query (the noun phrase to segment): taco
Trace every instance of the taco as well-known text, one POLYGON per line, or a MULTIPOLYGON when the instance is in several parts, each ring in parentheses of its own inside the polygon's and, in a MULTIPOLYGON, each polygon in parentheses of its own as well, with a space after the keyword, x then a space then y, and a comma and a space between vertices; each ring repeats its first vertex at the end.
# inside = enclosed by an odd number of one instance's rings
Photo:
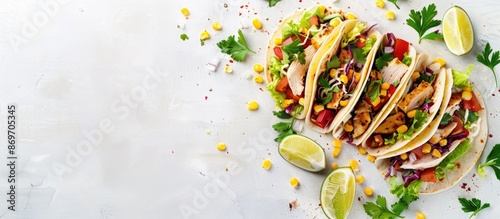
POLYGON ((306 115, 308 105, 312 89, 311 85, 306 84, 306 74, 310 66, 316 66, 325 51, 320 50, 321 45, 326 42, 334 40, 340 31, 341 26, 340 24, 348 18, 354 18, 355 16, 340 9, 319 5, 308 10, 297 12, 284 19, 274 32, 269 42, 266 55, 266 65, 265 72, 266 76, 267 88, 275 102, 278 109, 282 110, 298 119, 304 119, 306 115))
MULTIPOLYGON (((445 98, 448 98, 448 102, 441 112, 442 116, 434 119, 432 123, 438 123, 438 128, 431 132, 422 132, 418 140, 427 139, 423 144, 410 144, 393 153, 401 153, 396 155, 392 154, 377 158, 376 165, 378 170, 386 177, 395 177, 402 176, 405 186, 416 180, 421 180, 426 183, 418 193, 429 194, 445 191, 456 184, 472 169, 479 158, 485 146, 488 132, 485 104, 480 94, 468 80, 468 73, 448 69, 446 87, 454 87, 451 89, 445 88, 445 98)), ((467 71, 471 71, 470 67, 467 71)))
POLYGON ((365 85, 367 72, 373 60, 372 57, 375 50, 371 50, 380 36, 379 32, 370 27, 364 22, 357 20, 349 20, 344 23, 341 32, 332 45, 324 44, 320 49, 324 47, 328 47, 317 67, 310 67, 310 71, 317 69, 316 73, 308 73, 306 83, 308 84, 313 81, 313 90, 311 96, 312 99, 308 108, 305 122, 307 127, 315 131, 322 133, 328 133, 343 119, 343 115, 349 112, 354 106, 354 104, 361 94, 362 89, 365 85))
POLYGON ((381 119, 382 121, 362 144, 369 154, 373 156, 379 156, 389 152, 394 151, 406 145, 418 136, 425 128, 431 132, 439 127, 436 125, 427 127, 432 121, 437 114, 439 109, 442 104, 446 80, 446 73, 439 59, 431 61, 425 53, 418 56, 416 68, 406 86, 405 93, 397 103, 393 103, 393 106, 388 108, 390 114, 386 117, 381 119))
POLYGON ((344 114, 344 118, 333 130, 333 137, 339 139, 352 145, 360 145, 369 135, 382 121, 391 111, 387 109, 393 106, 393 103, 398 101, 403 94, 416 62, 416 49, 403 39, 396 38, 393 33, 387 33, 376 42, 374 49, 373 60, 370 67, 367 72, 367 78, 363 90, 351 112, 344 114))

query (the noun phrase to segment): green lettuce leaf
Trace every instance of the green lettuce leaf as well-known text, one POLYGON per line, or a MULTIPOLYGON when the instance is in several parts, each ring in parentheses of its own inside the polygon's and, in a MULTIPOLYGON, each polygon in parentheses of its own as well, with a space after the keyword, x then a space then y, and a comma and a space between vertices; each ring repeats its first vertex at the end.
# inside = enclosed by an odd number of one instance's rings
POLYGON ((273 75, 274 76, 278 77, 278 79, 281 79, 281 70, 283 66, 280 59, 274 56, 270 58, 270 65, 269 70, 273 75))
POLYGON ((461 157, 464 156, 471 147, 471 144, 469 139, 467 139, 461 143, 439 164, 436 168, 436 169, 435 173, 438 179, 443 179, 445 176, 445 171, 454 169, 454 162, 461 157))
POLYGON ((342 48, 345 48, 348 44, 350 42, 355 40, 357 36, 359 36, 363 30, 367 28, 366 24, 365 24, 362 22, 358 22, 352 30, 347 33, 347 35, 344 35, 342 42, 342 48))
POLYGON ((276 91, 275 90, 276 86, 277 86, 281 79, 279 76, 275 75, 274 74, 273 80, 267 87, 267 91, 268 91, 275 102, 276 106, 281 109, 281 105, 284 100, 285 100, 286 96, 284 93, 280 93, 276 91))
POLYGON ((363 54, 366 55, 370 52, 377 39, 375 38, 369 37, 366 39, 366 43, 365 46, 361 49, 363 50, 363 54))
POLYGON ((309 22, 310 18, 316 15, 318 18, 322 18, 324 15, 319 11, 319 7, 315 7, 310 10, 306 12, 305 12, 300 21, 300 27, 308 29, 310 28, 310 24, 309 22))
POLYGON ((475 66, 471 64, 471 65, 468 66, 464 72, 457 70, 452 70, 453 80, 454 86, 459 88, 462 89, 466 87, 471 87, 470 83, 469 82, 469 77, 471 73, 475 66))
POLYGON ((409 140, 415 132, 419 131, 428 120, 428 113, 427 111, 417 110, 411 126, 405 133, 402 133, 398 135, 398 139, 402 139, 409 140))
POLYGON ((291 21, 287 23, 288 24, 284 26, 282 30, 282 39, 284 40, 293 35, 294 35, 298 36, 300 33, 300 25, 291 21))

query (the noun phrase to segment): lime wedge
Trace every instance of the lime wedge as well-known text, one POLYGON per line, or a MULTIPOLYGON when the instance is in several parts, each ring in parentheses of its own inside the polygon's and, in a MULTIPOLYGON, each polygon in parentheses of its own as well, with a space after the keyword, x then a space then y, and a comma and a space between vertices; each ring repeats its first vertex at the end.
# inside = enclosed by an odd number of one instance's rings
POLYGON ((333 171, 327 176, 322 185, 321 190, 320 196, 321 206, 324 212, 328 218, 335 219, 346 219, 354 202, 356 189, 355 178, 354 173, 350 167, 342 167, 333 171))
POLYGON ((474 37, 472 25, 470 20, 467 14, 461 7, 457 6, 451 6, 446 12, 443 18, 442 23, 443 35, 445 43, 450 51, 452 53, 456 55, 463 55, 467 53, 472 49, 474 42, 474 37))
POLYGON ((289 135, 283 139, 279 145, 278 149, 280 154, 285 160, 294 165, 302 169, 313 172, 317 172, 323 170, 326 165, 326 156, 324 151, 321 146, 311 139, 304 136, 298 135, 289 135))

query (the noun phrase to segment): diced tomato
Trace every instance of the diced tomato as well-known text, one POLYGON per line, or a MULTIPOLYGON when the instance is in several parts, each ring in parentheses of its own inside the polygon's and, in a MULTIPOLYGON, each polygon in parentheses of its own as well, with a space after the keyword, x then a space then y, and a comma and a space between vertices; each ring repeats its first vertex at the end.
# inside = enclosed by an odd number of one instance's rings
POLYGON ((419 147, 414 149, 410 152, 412 152, 416 155, 417 159, 419 159, 425 155, 422 151, 422 149, 421 151, 422 147, 419 147))
POLYGON ((409 48, 409 43, 406 41, 399 38, 396 38, 394 46, 394 50, 392 54, 393 56, 393 57, 397 58, 401 61, 403 60, 404 56, 404 54, 408 52, 409 48))
POLYGON ((396 89, 395 86, 392 84, 391 84, 388 91, 388 95, 386 95, 390 97, 395 93, 396 89))
POLYGON ((293 36, 289 37, 282 42, 282 46, 285 46, 291 44, 296 38, 296 36, 295 35, 291 35, 293 36))
POLYGON ((277 57, 281 60, 283 60, 283 55, 282 51, 280 47, 274 47, 274 52, 277 57))
POLYGON ((463 121, 458 117, 455 115, 453 115, 452 118, 453 122, 456 122, 457 124, 456 126, 451 133, 451 135, 461 134, 460 133, 464 132, 464 130, 466 130, 464 127, 463 121))
POLYGON ((483 108, 477 99, 477 98, 474 93, 475 92, 470 92, 472 93, 472 97, 471 99, 467 101, 462 99, 463 108, 466 109, 468 109, 474 112, 477 112, 483 109, 483 108))
POLYGON ((294 95, 292 91, 288 86, 285 92, 286 96, 286 99, 292 99, 295 101, 293 102, 297 102, 299 101, 301 97, 299 96, 294 95))
POLYGON ((303 46, 305 48, 307 48, 310 44, 311 46, 311 41, 308 37, 307 39, 303 36, 299 36, 299 37, 301 41, 301 43, 304 43, 303 46), (304 42, 305 40, 305 43, 304 42))
POLYGON ((319 27, 319 18, 315 15, 313 16, 309 19, 309 22, 310 26, 314 26, 319 27))
POLYGON ((436 182, 437 180, 435 173, 435 168, 433 167, 434 168, 429 168, 424 170, 421 175, 421 178, 423 182, 436 182))
POLYGON ((366 44, 366 37, 367 39, 366 35, 359 35, 357 40, 356 41, 356 48, 363 48, 366 44))
POLYGON ((275 91, 278 92, 282 93, 286 91, 288 87, 288 80, 286 76, 285 75, 277 85, 275 88, 275 91))
POLYGON ((323 110, 319 113, 317 119, 316 117, 316 122, 313 122, 317 125, 322 128, 324 128, 328 126, 332 121, 334 117, 334 112, 330 110, 326 109, 324 110, 323 110))
POLYGON ((373 137, 370 136, 366 141, 366 145, 370 148, 376 148, 373 137))

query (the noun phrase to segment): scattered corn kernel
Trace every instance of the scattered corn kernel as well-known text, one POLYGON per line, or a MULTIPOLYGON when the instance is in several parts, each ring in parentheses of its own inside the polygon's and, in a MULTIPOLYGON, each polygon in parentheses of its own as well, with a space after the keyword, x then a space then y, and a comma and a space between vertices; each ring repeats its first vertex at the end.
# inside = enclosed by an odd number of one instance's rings
POLYGON ((358 83, 360 80, 361 74, 359 73, 354 73, 354 82, 358 83))
POLYGON ((412 81, 416 81, 420 76, 420 73, 416 71, 416 72, 413 73, 411 77, 412 79, 412 81))
POLYGON ((408 112, 407 115, 408 118, 414 118, 416 114, 416 110, 412 110, 408 112))
POLYGON ((406 153, 404 153, 400 155, 400 158, 403 160, 407 160, 408 158, 408 154, 406 153))
POLYGON ((382 89, 380 92, 380 96, 385 96, 383 97, 387 96, 387 92, 388 94, 387 90, 382 89))
POLYGON ((336 163, 332 163, 331 166, 332 170, 334 170, 338 168, 340 166, 336 163))
POLYGON ((365 148, 364 149, 362 145, 358 145, 358 150, 359 154, 363 155, 367 153, 366 149, 365 148))
POLYGON ((298 187, 300 184, 298 179, 294 177, 289 180, 291 181, 289 181, 291 186, 294 187, 298 187))
POLYGON ((376 0, 375 5, 376 3, 376 6, 380 8, 384 8, 385 6, 385 2, 382 0, 376 0))
POLYGON ((359 171, 359 165, 357 161, 358 160, 351 159, 349 162, 349 166, 351 167, 353 171, 359 171))
POLYGON ((264 161, 263 159, 262 166, 263 168, 267 170, 269 170, 271 168, 272 164, 270 160, 266 159, 264 161))
POLYGON ((304 106, 304 100, 305 102, 304 98, 300 98, 298 102, 299 102, 300 105, 304 106))
POLYGON ((374 161, 375 163, 376 157, 371 155, 367 155, 367 160, 373 163, 374 161))
POLYGON ((294 103, 294 100, 292 99, 286 99, 282 102, 281 107, 283 109, 284 109, 288 107, 289 106, 294 103))
POLYGON ((206 40, 210 38, 210 34, 205 30, 201 32, 200 37, 201 40, 206 40))
POLYGON ((263 25, 262 26, 262 22, 257 18, 254 18, 252 21, 253 26, 257 29, 261 29, 263 25))
POLYGON ((374 100, 376 101, 371 102, 373 106, 378 106, 376 105, 380 104, 380 100, 381 102, 380 97, 378 97, 374 100))
POLYGON ((331 78, 336 78, 337 76, 337 70, 335 69, 331 69, 329 72, 331 78))
POLYGON ((356 181, 359 185, 360 184, 364 181, 364 175, 359 175, 361 176, 356 177, 356 181))
POLYGON ((340 75, 339 79, 343 84, 347 84, 348 83, 348 79, 346 75, 340 75))
POLYGON ((218 143, 217 145, 217 149, 221 151, 225 151, 226 149, 226 144, 224 143, 218 143))
POLYGON ((426 217, 424 213, 422 212, 416 212, 416 219, 425 219, 426 217))
POLYGON ((320 112, 324 110, 324 106, 322 105, 317 104, 317 106, 316 104, 313 108, 314 112, 316 115, 320 113, 320 112))
POLYGON ((276 45, 282 45, 283 39, 280 37, 275 38, 275 42, 274 40, 275 44, 276 45))
POLYGON ((440 67, 442 67, 446 65, 446 61, 443 59, 439 57, 440 58, 437 58, 433 61, 440 64, 440 67))
POLYGON ((184 16, 189 16, 190 14, 189 10, 187 8, 183 8, 182 7, 181 12, 184 16))
POLYGON ((222 29, 222 25, 218 22, 213 22, 212 24, 212 28, 217 31, 223 30, 222 29))
POLYGON ((398 133, 402 133, 401 134, 406 132, 408 129, 409 128, 405 125, 402 125, 397 128, 398 133))
POLYGON ((472 91, 470 87, 465 87, 461 90, 466 91, 472 92, 470 91, 472 91))
POLYGON ((349 121, 345 123, 344 128, 345 131, 348 132, 352 132, 354 128, 350 119, 349 121))
POLYGON ((256 76, 255 76, 254 80, 255 82, 260 84, 263 83, 263 79, 262 76, 258 75, 256 76))
POLYGON ((346 17, 347 19, 348 20, 353 20, 357 18, 354 14, 350 13, 349 14, 348 13, 346 17))
POLYGON ((344 107, 348 105, 349 101, 349 99, 345 99, 347 100, 341 100, 339 104, 340 104, 340 106, 344 107))
POLYGON ((341 19, 339 18, 334 18, 336 19, 332 19, 330 22, 330 26, 334 27, 338 26, 341 22, 341 19))
POLYGON ((421 149, 422 152, 426 154, 430 153, 432 149, 432 146, 429 144, 427 143, 423 145, 421 149))
POLYGON ((462 94, 462 99, 467 101, 472 99, 472 93, 469 91, 463 91, 462 94))
POLYGON ((448 142, 447 141, 446 139, 442 139, 439 141, 439 145, 443 147, 444 146, 446 146, 448 142))
POLYGON ((247 104, 248 110, 254 111, 258 109, 259 106, 257 102, 255 101, 249 101, 247 104))
POLYGON ((342 142, 340 140, 335 138, 334 140, 333 138, 333 147, 336 148, 341 148, 342 146, 342 142))
POLYGON ((363 188, 365 189, 363 190, 365 195, 368 196, 372 196, 373 194, 373 189, 370 187, 365 187, 367 188, 363 188))
POLYGON ((263 66, 261 64, 257 63, 255 64, 254 64, 253 68, 255 72, 260 73, 264 70, 263 66))
POLYGON ((225 65, 224 71, 227 73, 232 73, 233 72, 231 67, 229 65, 225 65))
POLYGON ((339 154, 341 150, 341 148, 333 148, 332 155, 333 157, 337 157, 339 154))
POLYGON ((432 154, 432 156, 436 158, 440 158, 442 155, 440 151, 436 149, 433 149, 432 154))
POLYGON ((386 14, 385 13, 387 19, 390 20, 394 20, 395 19, 395 15, 393 11, 387 11, 386 14))

